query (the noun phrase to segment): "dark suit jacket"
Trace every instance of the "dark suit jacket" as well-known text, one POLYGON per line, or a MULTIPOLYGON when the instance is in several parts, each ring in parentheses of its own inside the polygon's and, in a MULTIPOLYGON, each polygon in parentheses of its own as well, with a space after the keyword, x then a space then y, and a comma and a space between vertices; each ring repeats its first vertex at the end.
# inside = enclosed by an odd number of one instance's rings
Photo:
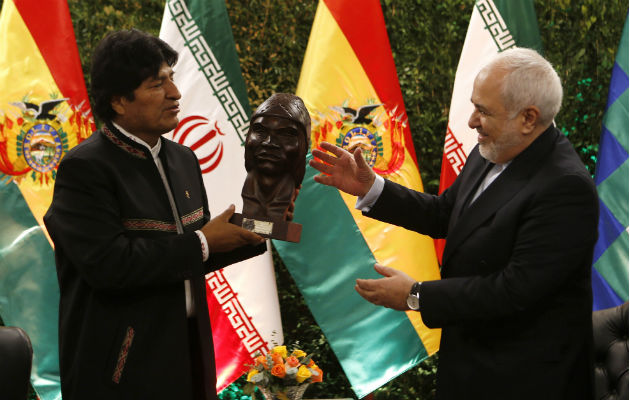
POLYGON ((367 215, 437 238, 447 237, 441 272, 442 280, 423 282, 420 293, 421 315, 426 325, 433 328, 443 327, 438 373, 438 399, 592 399, 592 339, 591 314, 592 300, 590 276, 593 250, 597 234, 598 202, 594 183, 568 140, 551 126, 510 164, 473 204, 468 203, 491 164, 481 157, 477 147, 472 151, 464 168, 452 186, 439 196, 418 193, 387 181, 383 193, 367 215))
POLYGON ((59 330, 61 386, 63 399, 190 399, 192 395, 190 338, 185 307, 184 280, 190 280, 195 304, 202 354, 194 355, 204 367, 206 399, 216 399, 214 356, 206 298, 204 274, 225 265, 264 251, 264 247, 243 249, 233 253, 211 253, 209 263, 203 263, 200 242, 194 231, 201 228, 210 218, 198 161, 191 149, 162 138, 161 158, 185 233, 178 234, 166 191, 150 152, 111 127, 95 133, 68 153, 59 165, 52 204, 44 219, 54 243, 58 277, 60 287, 59 330))

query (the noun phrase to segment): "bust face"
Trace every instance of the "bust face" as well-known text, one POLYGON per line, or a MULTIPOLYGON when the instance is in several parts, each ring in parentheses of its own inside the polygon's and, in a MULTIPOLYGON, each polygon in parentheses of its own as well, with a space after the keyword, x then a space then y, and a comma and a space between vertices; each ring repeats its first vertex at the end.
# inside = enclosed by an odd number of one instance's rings
POLYGON ((272 116, 262 115, 253 120, 246 139, 245 148, 245 158, 248 162, 248 167, 265 175, 275 176, 290 173, 296 168, 300 153, 300 132, 298 123, 288 119, 272 116))

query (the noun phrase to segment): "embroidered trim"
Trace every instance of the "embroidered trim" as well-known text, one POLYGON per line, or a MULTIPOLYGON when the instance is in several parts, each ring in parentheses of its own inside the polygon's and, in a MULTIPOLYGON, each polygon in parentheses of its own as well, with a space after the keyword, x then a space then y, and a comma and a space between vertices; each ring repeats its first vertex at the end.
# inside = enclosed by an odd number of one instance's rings
POLYGON ((176 224, 163 221, 154 220, 148 219, 128 219, 123 221, 123 225, 127 230, 142 231, 163 231, 170 232, 177 231, 176 224))
POLYGON ((208 260, 209 256, 209 250, 207 246, 207 241, 200 230, 195 231, 195 232, 200 242, 202 253, 202 259, 204 262, 208 260))
POLYGON ((122 374, 123 370, 125 366, 128 354, 135 335, 134 329, 130 325, 127 329, 120 351, 115 369, 112 377, 112 381, 117 384, 119 384, 122 374))
POLYGON ((146 154, 142 151, 126 143, 121 140, 104 125, 102 131, 107 138, 114 144, 119 147, 123 150, 138 158, 147 159, 146 154))
POLYGON ((202 207, 188 214, 181 217, 182 225, 186 226, 199 221, 203 219, 203 209, 202 207))

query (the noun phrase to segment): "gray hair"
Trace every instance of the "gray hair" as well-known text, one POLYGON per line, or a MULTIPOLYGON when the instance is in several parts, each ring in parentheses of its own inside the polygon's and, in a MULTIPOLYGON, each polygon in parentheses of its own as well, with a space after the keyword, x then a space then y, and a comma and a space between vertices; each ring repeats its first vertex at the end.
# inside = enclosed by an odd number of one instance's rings
POLYGON ((535 51, 531 49, 515 47, 500 53, 487 65, 483 69, 497 68, 506 72, 503 82, 502 97, 506 109, 515 115, 528 106, 535 105, 540 111, 540 124, 549 125, 559 111, 562 102, 563 92, 561 81, 557 73, 549 62, 535 51))

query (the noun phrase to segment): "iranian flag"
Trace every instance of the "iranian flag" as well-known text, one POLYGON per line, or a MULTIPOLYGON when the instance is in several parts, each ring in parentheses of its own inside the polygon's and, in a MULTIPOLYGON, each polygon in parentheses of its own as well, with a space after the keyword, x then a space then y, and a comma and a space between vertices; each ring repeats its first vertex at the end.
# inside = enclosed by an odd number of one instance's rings
MULTIPOLYGON (((302 293, 314 317, 326 336, 357 396, 362 398, 409 369, 439 349, 440 331, 426 328, 417 312, 406 313, 375 306, 361 298, 354 289, 356 278, 378 278, 372 266, 377 262, 405 271, 418 281, 440 279, 432 240, 425 236, 362 216, 355 208, 356 197, 344 194, 335 189, 315 183, 312 178, 318 172, 308 166, 295 209, 295 221, 303 225, 301 243, 273 242, 302 293)), ((316 147, 323 141, 331 142, 350 150, 360 147, 366 160, 379 175, 416 190, 422 190, 422 184, 380 3, 376 0, 353 1, 335 0, 320 0, 318 5, 303 64, 297 92, 308 108, 312 119, 312 146, 316 147)))
MULTIPOLYGON (((441 171, 439 191, 441 193, 451 185, 462 169, 470 152, 477 143, 476 132, 468 127, 468 120, 474 108, 470 100, 476 75, 490 60, 496 54, 516 46, 531 48, 542 54, 542 45, 533 3, 533 0, 477 0, 474 5, 471 18, 457 69, 450 108, 441 171)), ((436 240, 436 248, 440 260, 444 245, 444 239, 436 240)))
POLYGON ((32 383, 43 400, 60 398, 58 354, 58 311, 59 295, 53 249, 41 219, 50 205, 58 163, 69 149, 87 137, 94 128, 69 10, 66 0, 3 0, 0 17, 0 285, 0 316, 4 324, 22 328, 31 339, 33 351, 32 383))
MULTIPOLYGON (((239 213, 242 207, 241 190, 246 175, 243 144, 249 125, 250 109, 224 0, 167 0, 159 36, 179 52, 179 60, 175 67, 175 81, 182 95, 179 126, 170 134, 170 138, 193 149, 199 159, 212 215, 218 215, 233 203, 239 213)), ((269 251, 262 255, 207 275, 207 296, 213 335, 217 372, 217 391, 222 390, 245 372, 253 354, 259 351, 266 354, 272 342, 281 344, 283 338, 272 259, 269 251)))

